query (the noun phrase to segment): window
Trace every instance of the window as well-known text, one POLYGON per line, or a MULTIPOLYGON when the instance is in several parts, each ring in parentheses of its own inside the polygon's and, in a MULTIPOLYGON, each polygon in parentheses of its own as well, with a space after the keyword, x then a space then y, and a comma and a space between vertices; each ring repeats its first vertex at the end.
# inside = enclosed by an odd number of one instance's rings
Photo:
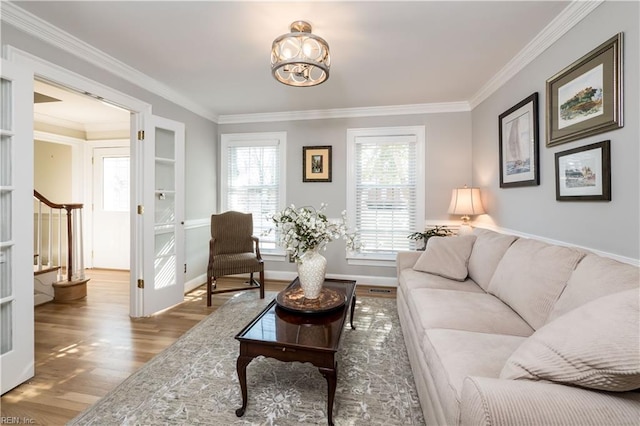
POLYGON ((129 181, 130 177, 129 167, 129 157, 103 157, 103 210, 114 212, 129 212, 130 195, 129 181))
POLYGON ((265 236, 261 235, 266 231, 273 228, 273 223, 267 218, 283 208, 285 203, 285 172, 286 132, 270 133, 223 134, 221 138, 221 165, 222 211, 234 210, 253 214, 254 234, 260 238, 260 248, 268 253, 279 253, 275 243, 276 237, 274 231, 265 236))
POLYGON ((347 134, 347 160, 348 168, 347 208, 350 225, 357 227, 362 246, 359 252, 350 255, 349 264, 371 264, 392 265, 398 251, 411 249, 411 241, 406 237, 420 228, 424 222, 424 194, 425 190, 424 163, 424 126, 365 129, 348 129, 347 134))

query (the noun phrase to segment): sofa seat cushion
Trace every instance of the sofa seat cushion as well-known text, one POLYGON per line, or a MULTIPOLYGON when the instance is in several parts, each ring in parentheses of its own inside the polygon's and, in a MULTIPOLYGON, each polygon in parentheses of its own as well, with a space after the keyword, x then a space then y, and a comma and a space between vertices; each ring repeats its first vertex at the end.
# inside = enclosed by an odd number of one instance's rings
POLYGON ((476 238, 475 234, 452 237, 430 237, 425 250, 412 268, 418 271, 426 272, 454 280, 461 281, 467 280, 468 272, 468 261, 476 238))
POLYGON ((489 285, 488 292, 498 297, 512 308, 536 330, 544 325, 554 305, 558 299, 577 264, 586 254, 576 249, 548 244, 537 240, 520 238, 511 245, 502 258, 498 265, 489 285))
POLYGON ((410 311, 414 321, 421 326, 424 331, 437 328, 521 336, 530 336, 534 330, 508 306, 492 295, 485 293, 477 293, 435 289, 416 289, 406 294, 410 311))
POLYGON ((587 303, 573 310, 542 327, 523 343, 508 360, 499 378, 514 379, 548 380, 560 383, 600 390, 621 392, 640 389, 640 290, 632 289, 606 296, 587 303))
POLYGON ((525 337, 454 330, 434 329, 426 332, 422 345, 422 349, 432 378, 438 390, 439 395, 448 424, 453 425, 458 424, 461 397, 464 380, 467 376, 498 378, 506 361, 510 356, 524 341, 525 337))
POLYGON ((503 234, 489 230, 479 228, 475 228, 473 232, 477 237, 470 255, 468 265, 468 269, 469 277, 473 279, 478 285, 486 291, 493 275, 499 262, 507 250, 517 238, 516 236, 503 234))
POLYGON ((420 288, 430 288, 471 292, 480 293, 485 293, 473 280, 469 279, 462 282, 448 279, 440 276, 418 271, 411 269, 403 269, 400 273, 398 280, 399 287, 406 292, 409 291, 420 288))
POLYGON ((587 254, 580 262, 571 275, 563 292, 554 306, 547 321, 551 321, 562 315, 584 304, 597 298, 617 292, 640 287, 640 269, 635 266, 622 263, 612 259, 591 254, 587 254))

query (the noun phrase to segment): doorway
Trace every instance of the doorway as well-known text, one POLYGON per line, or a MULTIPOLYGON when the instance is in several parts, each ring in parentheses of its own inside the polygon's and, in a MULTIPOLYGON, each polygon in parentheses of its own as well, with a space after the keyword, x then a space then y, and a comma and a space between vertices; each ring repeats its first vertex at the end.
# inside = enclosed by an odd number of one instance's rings
POLYGON ((85 265, 90 268, 130 270, 130 243, 129 210, 130 198, 130 171, 129 158, 130 112, 113 106, 89 96, 44 81, 34 80, 34 132, 36 141, 34 160, 35 177, 34 188, 57 203, 80 203, 84 205, 83 236, 85 265), (41 152, 46 146, 63 148, 70 155, 59 155, 51 148, 46 152, 41 152))

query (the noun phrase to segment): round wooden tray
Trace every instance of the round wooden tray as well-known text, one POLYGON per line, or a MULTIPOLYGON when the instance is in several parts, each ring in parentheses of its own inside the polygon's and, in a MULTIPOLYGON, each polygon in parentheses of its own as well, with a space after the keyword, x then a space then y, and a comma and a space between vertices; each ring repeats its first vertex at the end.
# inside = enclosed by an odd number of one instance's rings
POLYGON ((338 291, 329 288, 323 287, 318 298, 314 299, 305 299, 302 288, 298 285, 280 292, 276 297, 276 303, 279 307, 292 312, 308 314, 319 314, 329 312, 337 309, 345 305, 346 301, 346 296, 338 291))

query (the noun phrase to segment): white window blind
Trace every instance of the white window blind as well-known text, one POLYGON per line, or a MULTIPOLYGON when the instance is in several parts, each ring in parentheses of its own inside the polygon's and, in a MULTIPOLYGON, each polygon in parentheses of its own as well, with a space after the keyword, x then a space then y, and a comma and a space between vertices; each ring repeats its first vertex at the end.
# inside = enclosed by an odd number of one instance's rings
POLYGON ((275 241, 275 234, 261 235, 266 231, 273 228, 273 224, 268 218, 282 208, 282 201, 284 197, 283 154, 283 142, 281 137, 275 137, 270 134, 253 135, 249 134, 241 135, 223 135, 222 152, 222 197, 223 211, 233 210, 253 214, 254 234, 260 238, 261 249, 272 250, 276 248, 275 241))
POLYGON ((417 132, 406 132, 399 134, 398 128, 388 129, 375 129, 369 134, 363 129, 350 137, 351 168, 348 209, 351 222, 357 227, 362 246, 358 255, 362 257, 394 258, 398 251, 411 249, 411 241, 406 237, 422 227, 424 206, 424 176, 422 172, 424 159, 423 140, 417 132))

